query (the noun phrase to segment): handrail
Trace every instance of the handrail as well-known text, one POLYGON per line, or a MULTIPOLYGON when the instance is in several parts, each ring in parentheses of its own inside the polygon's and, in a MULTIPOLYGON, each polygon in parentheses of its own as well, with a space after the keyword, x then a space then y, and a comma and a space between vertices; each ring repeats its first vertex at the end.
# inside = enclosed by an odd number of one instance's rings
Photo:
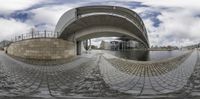
POLYGON ((28 39, 43 38, 58 38, 59 34, 52 31, 48 31, 44 30, 46 31, 38 31, 30 33, 20 34, 22 35, 15 36, 12 38, 11 39, 12 42, 15 42, 28 39))

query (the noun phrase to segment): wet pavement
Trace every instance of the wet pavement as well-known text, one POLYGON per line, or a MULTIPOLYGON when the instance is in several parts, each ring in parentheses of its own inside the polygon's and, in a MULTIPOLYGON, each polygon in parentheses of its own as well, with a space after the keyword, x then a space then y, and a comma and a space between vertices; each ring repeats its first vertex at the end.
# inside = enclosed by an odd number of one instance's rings
POLYGON ((157 61, 150 61, 144 62, 122 59, 109 54, 98 52, 92 52, 88 54, 81 56, 76 57, 72 60, 66 63, 52 66, 33 65, 22 62, 15 59, 7 55, 0 51, 0 97, 4 97, 8 98, 13 97, 21 99, 22 97, 31 98, 31 97, 38 98, 92 98, 96 97, 103 98, 123 98, 121 97, 132 98, 178 98, 182 97, 186 98, 193 97, 198 97, 200 94, 200 60, 199 51, 187 52, 179 56, 173 57, 168 59, 157 61))

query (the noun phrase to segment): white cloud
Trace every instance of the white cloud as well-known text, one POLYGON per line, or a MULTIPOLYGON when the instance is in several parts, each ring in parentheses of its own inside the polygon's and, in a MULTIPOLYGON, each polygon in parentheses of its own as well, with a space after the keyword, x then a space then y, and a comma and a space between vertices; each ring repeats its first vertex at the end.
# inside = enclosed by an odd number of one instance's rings
POLYGON ((43 1, 45 0, 5 0, 7 1, 3 0, 0 0, 0 14, 7 15, 17 10, 21 10, 25 9, 34 5, 42 2, 43 1))
POLYGON ((200 8, 200 3, 197 3, 197 4, 192 0, 188 2, 177 0, 172 0, 175 2, 173 2, 169 0, 153 0, 155 1, 149 0, 141 0, 144 2, 143 4, 150 6, 146 8, 142 8, 132 9, 139 13, 151 10, 155 12, 160 12, 161 14, 156 17, 155 15, 155 17, 161 21, 160 25, 157 27, 153 26, 153 20, 150 20, 150 18, 145 18, 144 21, 145 24, 147 29, 149 32, 149 38, 151 45, 162 45, 160 46, 167 45, 171 45, 182 46, 199 43, 200 41, 200 34, 198 28, 200 28, 200 18, 195 16, 199 13, 200 13, 198 9, 197 11, 197 8, 200 8), (161 9, 164 8, 166 9, 161 9))
POLYGON ((163 42, 162 46, 163 45, 166 43, 167 43, 180 46, 190 44, 187 42, 194 43, 198 43, 196 42, 200 37, 198 28, 200 27, 200 18, 198 18, 194 17, 194 13, 192 11, 184 9, 185 10, 176 10, 172 12, 163 11, 161 15, 157 18, 162 21, 162 22, 159 27, 158 27, 156 32, 159 33, 160 37, 159 39, 162 40, 164 39, 168 42, 163 42), (180 43, 174 43, 174 41, 178 42, 182 42, 180 43))
POLYGON ((29 30, 33 27, 29 25, 24 23, 19 22, 13 19, 8 19, 10 20, 6 19, 0 18, 0 36, 1 34, 0 40, 9 39, 10 39, 16 35, 17 35, 29 32, 29 30))
MULTIPOLYGON (((30 12, 34 14, 33 15, 28 21, 26 21, 27 23, 35 25, 39 24, 43 24, 46 25, 41 27, 45 27, 42 29, 47 29, 54 30, 55 26, 57 23, 59 19, 62 15, 63 14, 67 11, 72 8, 74 8, 74 5, 51 5, 47 6, 31 10, 30 12)), ((41 29, 40 27, 37 29, 41 29)))
MULTIPOLYGON (((148 16, 143 20, 149 33, 148 34, 151 45, 180 45, 178 46, 191 44, 199 42, 200 35, 198 30, 200 27, 200 18, 194 17, 196 14, 200 13, 200 1, 196 0, 190 0, 186 1, 178 0, 125 0, 127 1, 121 0, 111 0, 113 1, 108 0, 96 1, 97 0, 81 1, 74 3, 68 3, 57 5, 47 5, 27 11, 34 14, 24 23, 19 22, 13 19, 10 20, 6 19, 0 19, 0 32, 3 38, 8 37, 8 33, 10 35, 14 33, 22 32, 27 29, 29 30, 31 26, 39 25, 38 29, 41 30, 47 29, 48 30, 54 30, 56 24, 59 19, 63 13, 72 8, 84 5, 92 4, 92 2, 100 2, 97 4, 117 5, 131 8, 131 4, 127 4, 129 2, 133 3, 135 1, 142 2, 143 5, 146 5, 150 7, 140 7, 132 10, 137 11, 135 12, 141 13, 146 11, 150 11, 150 13, 154 11, 162 13, 155 18, 159 19, 162 23, 157 27, 153 26, 154 22, 148 16), (3 25, 7 23, 9 25, 3 25)), ((57 2, 52 0, 48 1, 42 0, 8 0, 6 1, 0 0, 0 14, 9 14, 17 10, 22 10, 30 7, 36 4, 40 4, 49 2, 53 3, 57 2)))
POLYGON ((181 0, 131 0, 134 1, 143 2, 143 4, 148 5, 155 7, 177 7, 186 8, 195 9, 199 9, 200 7, 200 1, 198 0, 183 0, 185 1, 181 0))

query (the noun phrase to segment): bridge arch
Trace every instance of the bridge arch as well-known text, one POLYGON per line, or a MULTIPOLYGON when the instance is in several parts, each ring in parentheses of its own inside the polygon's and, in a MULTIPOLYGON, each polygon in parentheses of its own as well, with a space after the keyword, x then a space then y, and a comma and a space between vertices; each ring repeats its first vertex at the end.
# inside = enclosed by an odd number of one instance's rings
MULTIPOLYGON (((104 37, 114 36, 121 37, 128 37, 139 42, 145 46, 147 48, 149 47, 149 43, 146 29, 144 24, 142 20, 139 16, 138 14, 133 11, 126 8, 115 6, 83 6, 85 7, 80 7, 72 9, 63 14, 59 20, 54 31, 58 33, 58 37, 69 41, 76 42, 75 45, 80 43, 76 43, 82 40, 91 39, 89 38, 104 37)), ((75 48, 78 49, 79 47, 75 48)))

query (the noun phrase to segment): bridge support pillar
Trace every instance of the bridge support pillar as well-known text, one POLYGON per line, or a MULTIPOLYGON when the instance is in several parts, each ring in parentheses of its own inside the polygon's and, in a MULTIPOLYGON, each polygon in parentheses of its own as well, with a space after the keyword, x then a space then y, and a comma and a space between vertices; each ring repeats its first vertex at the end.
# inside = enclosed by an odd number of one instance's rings
POLYGON ((76 47, 77 55, 81 55, 81 41, 77 41, 76 43, 76 47))

